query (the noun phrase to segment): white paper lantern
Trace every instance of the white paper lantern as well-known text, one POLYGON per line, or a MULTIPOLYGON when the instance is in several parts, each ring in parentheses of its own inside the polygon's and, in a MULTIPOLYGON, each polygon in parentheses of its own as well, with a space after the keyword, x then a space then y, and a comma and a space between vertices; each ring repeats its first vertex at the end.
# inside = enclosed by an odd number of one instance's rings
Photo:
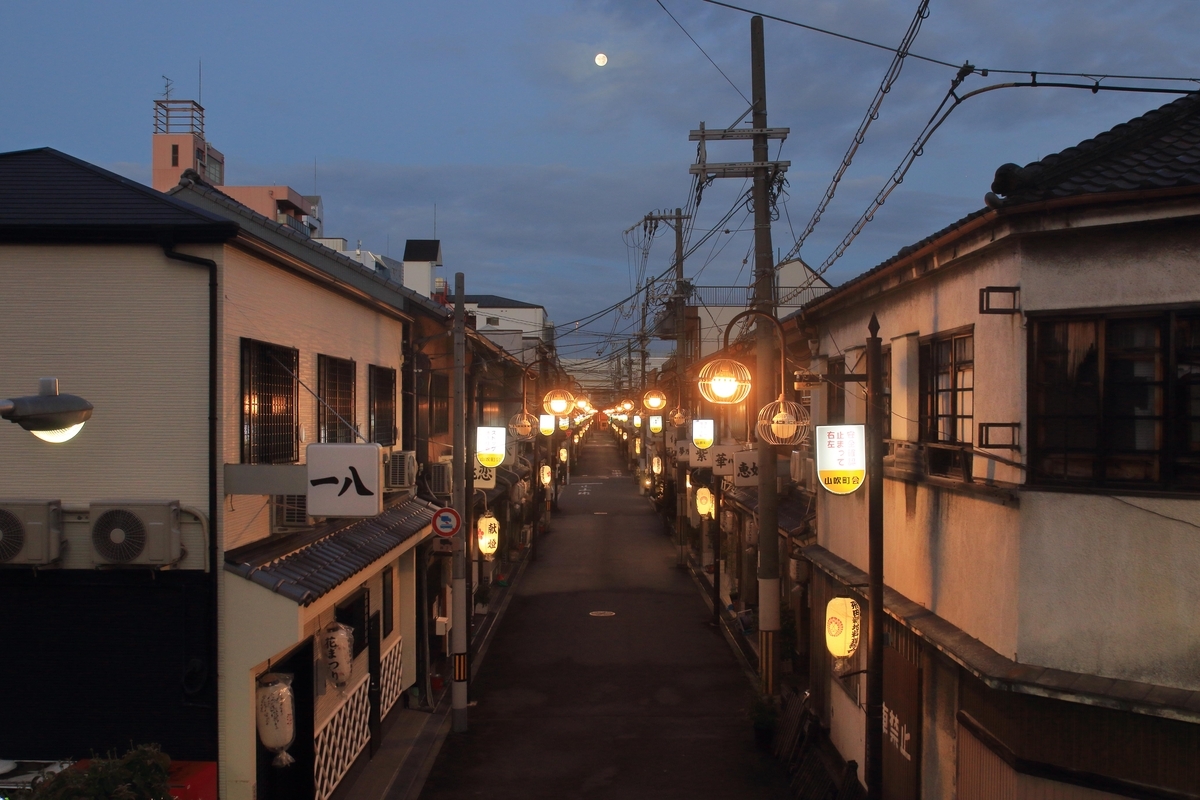
POLYGON ((352 654, 353 630, 350 626, 332 621, 324 630, 321 641, 321 650, 330 679, 336 687, 341 688, 347 684, 353 674, 353 658, 352 654))
POLYGON ((549 436, 554 433, 555 425, 555 419, 554 415, 544 414, 539 416, 539 430, 542 435, 549 436))
POLYGON ((265 747, 276 755, 272 762, 275 767, 283 767, 294 763, 294 759, 286 751, 295 739, 295 707, 293 691, 291 687, 292 676, 288 674, 269 673, 261 677, 256 692, 256 724, 259 737, 265 747))
POLYGON ((500 527, 497 519, 492 515, 491 511, 488 511, 477 520, 477 539, 480 552, 487 561, 491 561, 498 548, 500 527))
POLYGON ((857 601, 848 597, 835 597, 827 603, 826 622, 825 627, 827 648, 832 655, 839 658, 848 658, 855 652, 859 644, 861 628, 861 609, 857 601))

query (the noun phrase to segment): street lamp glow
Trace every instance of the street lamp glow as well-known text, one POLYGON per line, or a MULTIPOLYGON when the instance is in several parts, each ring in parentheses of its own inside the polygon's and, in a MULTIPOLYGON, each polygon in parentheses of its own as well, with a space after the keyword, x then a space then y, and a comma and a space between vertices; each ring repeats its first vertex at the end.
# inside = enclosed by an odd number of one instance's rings
POLYGON ((574 396, 566 390, 559 389, 548 392, 545 396, 543 402, 544 410, 549 414, 560 416, 566 413, 574 406, 575 400, 574 396))
POLYGON ((595 56, 595 61, 596 65, 602 67, 606 65, 608 61, 607 57, 604 53, 600 53, 595 56))
POLYGON ((59 393, 57 377, 39 379, 39 391, 38 395, 8 399, 0 399, 0 418, 6 419, 29 431, 42 440, 52 443, 61 443, 72 439, 91 416, 93 407, 88 401, 76 396, 59 393))
POLYGON ((738 361, 730 359, 717 359, 705 365, 700 372, 698 387, 705 398, 711 402, 724 405, 741 403, 749 394, 751 386, 751 377, 748 369, 738 361))
POLYGON ((643 404, 647 409, 655 411, 665 408, 667 401, 666 395, 661 390, 651 390, 646 392, 643 398, 643 404))
POLYGON ((83 427, 84 423, 81 422, 65 428, 54 430, 30 430, 33 435, 42 440, 51 443, 63 443, 68 441, 74 437, 83 427))

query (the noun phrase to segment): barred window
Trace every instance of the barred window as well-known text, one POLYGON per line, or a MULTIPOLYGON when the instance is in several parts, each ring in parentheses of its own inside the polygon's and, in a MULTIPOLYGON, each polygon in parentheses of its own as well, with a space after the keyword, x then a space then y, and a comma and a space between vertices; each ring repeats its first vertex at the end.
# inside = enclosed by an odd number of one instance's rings
POLYGON ((355 362, 323 355, 318 355, 318 441, 324 443, 355 443, 355 362))
POLYGON ((298 350, 247 339, 241 339, 241 365, 242 425, 241 462, 249 464, 295 463, 299 457, 299 444, 297 439, 298 417, 297 411, 299 356, 298 350))
POLYGON ((1030 376, 1031 462, 1034 481, 1117 486, 1150 485, 1166 488, 1200 488, 1200 316, 1195 311, 1131 315, 1118 314, 1075 316, 1037 320, 1032 329, 1030 376))
POLYGON ((370 441, 386 446, 394 445, 397 441, 396 380, 396 370, 370 364, 368 372, 369 392, 368 420, 370 441))
POLYGON ((919 365, 921 398, 920 413, 920 432, 922 441, 971 444, 973 440, 973 332, 937 336, 921 344, 919 365))

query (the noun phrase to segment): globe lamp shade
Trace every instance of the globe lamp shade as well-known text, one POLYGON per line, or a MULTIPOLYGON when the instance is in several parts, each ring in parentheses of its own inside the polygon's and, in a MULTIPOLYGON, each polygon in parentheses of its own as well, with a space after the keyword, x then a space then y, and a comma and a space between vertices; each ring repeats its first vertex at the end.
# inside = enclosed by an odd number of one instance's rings
POLYGON ((646 392, 643 398, 643 404, 645 408, 654 411, 662 410, 666 406, 667 400, 666 395, 662 392, 658 390, 651 390, 646 392))
POLYGON ((575 398, 571 393, 565 390, 559 389, 548 392, 545 396, 543 402, 543 408, 549 414, 556 416, 560 416, 566 413, 574 406, 575 398))
POLYGON ((701 370, 698 382, 698 387, 702 395, 709 401, 716 404, 727 405, 743 402, 749 394, 752 384, 749 370, 738 361, 730 359, 717 359, 705 365, 701 370))

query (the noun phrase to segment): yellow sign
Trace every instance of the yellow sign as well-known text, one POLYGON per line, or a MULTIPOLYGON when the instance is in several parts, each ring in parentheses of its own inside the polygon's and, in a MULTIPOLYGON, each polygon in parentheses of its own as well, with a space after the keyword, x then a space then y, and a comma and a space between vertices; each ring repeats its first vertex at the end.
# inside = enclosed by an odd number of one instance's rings
POLYGON ((692 437, 693 443, 699 450, 705 450, 711 447, 714 442, 714 420, 697 419, 692 422, 692 437))
POLYGON ((859 425, 817 426, 816 463, 818 478, 822 486, 831 493, 842 495, 853 493, 865 483, 865 426, 859 425))
POLYGON ((651 432, 656 434, 661 432, 663 427, 662 416, 658 415, 653 415, 649 417, 649 427, 651 432))
POLYGON ((554 433, 555 421, 555 417, 552 415, 544 414, 539 416, 539 430, 542 435, 549 436, 554 433))
POLYGON ((500 466, 506 455, 505 442, 506 428, 500 427, 491 427, 479 426, 477 432, 476 458, 483 467, 494 468, 500 466))

